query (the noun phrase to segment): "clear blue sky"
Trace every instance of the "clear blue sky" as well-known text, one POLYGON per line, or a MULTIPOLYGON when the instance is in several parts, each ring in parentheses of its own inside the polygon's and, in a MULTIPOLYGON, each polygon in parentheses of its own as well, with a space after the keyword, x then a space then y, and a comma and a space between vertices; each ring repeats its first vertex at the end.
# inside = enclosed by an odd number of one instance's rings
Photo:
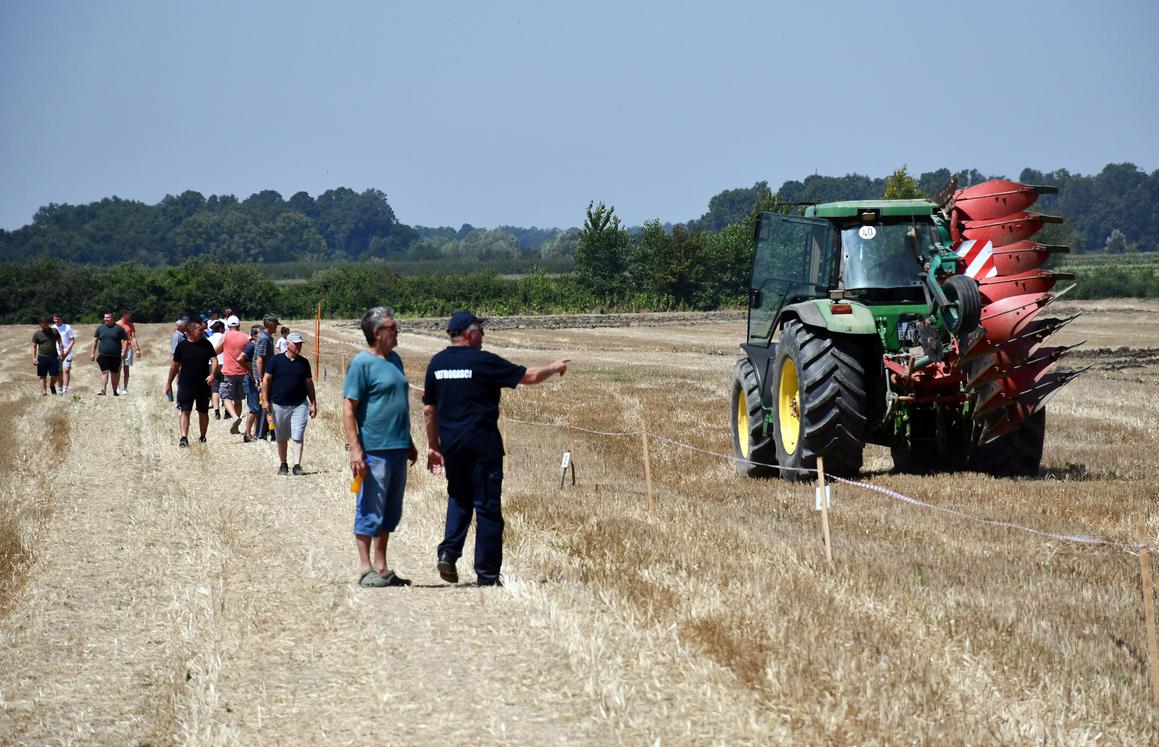
POLYGON ((1153 2, 830 2, 779 4, 767 2, 229 2, 2 0, 0 15, 0 228, 18 228, 47 202, 82 203, 113 195, 152 203, 187 189, 244 197, 262 189, 316 194, 338 186, 383 189, 402 222, 425 225, 578 226, 589 200, 606 201, 631 225, 652 218, 677 222, 699 216, 717 192, 766 180, 773 186, 814 173, 885 175, 905 162, 913 173, 945 166, 1015 176, 1024 167, 1092 174, 1109 162, 1131 161, 1149 172, 1159 167, 1159 4, 1153 2))

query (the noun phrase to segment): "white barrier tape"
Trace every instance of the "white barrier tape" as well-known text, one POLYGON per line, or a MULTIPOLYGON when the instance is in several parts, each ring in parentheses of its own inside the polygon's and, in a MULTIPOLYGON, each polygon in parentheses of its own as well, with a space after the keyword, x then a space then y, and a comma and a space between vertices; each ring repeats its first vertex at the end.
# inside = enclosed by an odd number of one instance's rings
MULTIPOLYGON (((572 425, 571 428, 576 431, 611 437, 618 437, 639 436, 641 431, 611 432, 599 431, 572 425)), ((540 427, 556 427, 565 428, 567 424, 553 423, 545 423, 521 420, 513 418, 507 417, 507 422, 540 427)))
MULTIPOLYGON (((886 487, 847 479, 826 474, 830 480, 873 491, 915 507, 930 509, 980 524, 1013 529, 1059 541, 1095 546, 1106 546, 1134 556, 1138 554, 1124 543, 1081 535, 1056 534, 1008 521, 979 518, 959 510, 922 501, 886 487)), ((745 459, 712 451, 656 434, 649 431, 648 435, 653 439, 686 449, 735 462, 741 462, 755 466, 762 466, 779 470, 788 469, 777 465, 745 459)), ((639 435, 639 432, 601 432, 573 427, 577 430, 600 435, 613 436, 639 435)), ((508 418, 509 422, 537 426, 561 427, 553 423, 539 423, 508 418)), ((818 473, 817 469, 801 468, 796 471, 818 473)))

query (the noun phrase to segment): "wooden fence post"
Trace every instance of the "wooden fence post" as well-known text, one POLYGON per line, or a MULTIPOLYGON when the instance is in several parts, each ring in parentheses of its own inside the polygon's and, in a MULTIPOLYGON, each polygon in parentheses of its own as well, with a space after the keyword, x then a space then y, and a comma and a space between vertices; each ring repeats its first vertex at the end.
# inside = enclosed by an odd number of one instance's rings
POLYGON ((833 569, 833 562, 831 548, 831 541, 828 517, 828 505, 829 501, 826 489, 823 459, 820 455, 817 459, 818 487, 818 491, 822 522, 822 532, 827 562, 830 568, 833 569))
POLYGON ((655 507, 650 460, 647 425, 642 422, 640 426, 642 442, 642 449, 645 474, 647 500, 649 513, 655 514, 655 507))
POLYGON ((576 474, 573 456, 574 443, 570 415, 567 420, 567 436, 568 444, 561 463, 561 469, 560 488, 564 488, 565 480, 570 467, 571 472, 571 483, 574 487, 576 483, 576 474))
POLYGON ((1141 567, 1142 585, 1148 653, 1148 666, 1150 677, 1153 705, 1159 706, 1159 637, 1156 632, 1156 628, 1149 554, 1150 548, 1150 540, 1144 522, 1139 522, 1137 527, 1139 547, 1139 556, 1141 567))
POLYGON ((318 301, 314 329, 314 372, 319 371, 320 365, 320 320, 322 303, 318 301))

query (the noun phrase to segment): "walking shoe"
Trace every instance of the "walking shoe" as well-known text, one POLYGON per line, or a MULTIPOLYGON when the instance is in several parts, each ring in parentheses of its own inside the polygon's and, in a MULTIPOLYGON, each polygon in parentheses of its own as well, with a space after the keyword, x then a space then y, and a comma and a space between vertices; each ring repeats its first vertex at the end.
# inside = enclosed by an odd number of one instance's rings
POLYGON ((449 583, 458 583, 458 576, 455 564, 455 560, 447 553, 442 553, 439 557, 437 565, 437 569, 441 578, 449 583))
POLYGON ((398 587, 411 586, 411 581, 402 577, 397 575, 394 571, 388 571, 385 576, 380 576, 385 582, 384 586, 393 587, 398 587))
POLYGON ((248 435, 244 435, 243 438, 243 443, 250 443, 254 441, 253 437, 248 435))
POLYGON ((504 586, 498 577, 485 577, 479 576, 477 582, 477 586, 481 587, 490 586, 500 587, 504 586))
POLYGON ((116 397, 120 396, 120 392, 116 389, 113 389, 112 393, 114 397, 116 397))
POLYGON ((287 463, 282 463, 279 468, 277 474, 280 476, 289 476, 289 468, 287 463))
POLYGON ((238 417, 232 424, 229 432, 234 435, 237 435, 240 431, 240 425, 242 421, 242 417, 238 417))
POLYGON ((179 440, 179 447, 189 447, 189 441, 187 436, 181 436, 179 440))
POLYGON ((301 476, 305 475, 305 471, 301 468, 300 464, 293 465, 292 474, 295 476, 301 476))
POLYGON ((98 396, 106 396, 106 391, 102 390, 97 393, 98 396))
POLYGON ((199 438, 199 443, 204 444, 208 443, 205 435, 201 435, 199 438))
POLYGON ((362 587, 376 587, 380 588, 388 585, 386 580, 372 569, 362 573, 359 579, 359 585, 362 587))

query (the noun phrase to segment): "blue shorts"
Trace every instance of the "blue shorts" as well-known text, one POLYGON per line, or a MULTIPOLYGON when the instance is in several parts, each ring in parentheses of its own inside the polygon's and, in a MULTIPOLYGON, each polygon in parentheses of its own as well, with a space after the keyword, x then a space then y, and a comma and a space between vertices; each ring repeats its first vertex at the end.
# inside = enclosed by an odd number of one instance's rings
POLYGON ((366 452, 365 459, 368 469, 357 497, 354 531, 356 535, 374 537, 386 532, 394 532, 401 518, 403 499, 407 475, 407 449, 393 449, 366 452))
POLYGON ((37 362, 37 375, 42 378, 49 376, 56 377, 60 372, 60 359, 56 356, 46 356, 38 355, 37 362))
POLYGON ((260 389, 254 385, 251 376, 244 376, 243 382, 243 386, 247 402, 248 411, 256 415, 260 415, 262 411, 260 404, 260 389))

